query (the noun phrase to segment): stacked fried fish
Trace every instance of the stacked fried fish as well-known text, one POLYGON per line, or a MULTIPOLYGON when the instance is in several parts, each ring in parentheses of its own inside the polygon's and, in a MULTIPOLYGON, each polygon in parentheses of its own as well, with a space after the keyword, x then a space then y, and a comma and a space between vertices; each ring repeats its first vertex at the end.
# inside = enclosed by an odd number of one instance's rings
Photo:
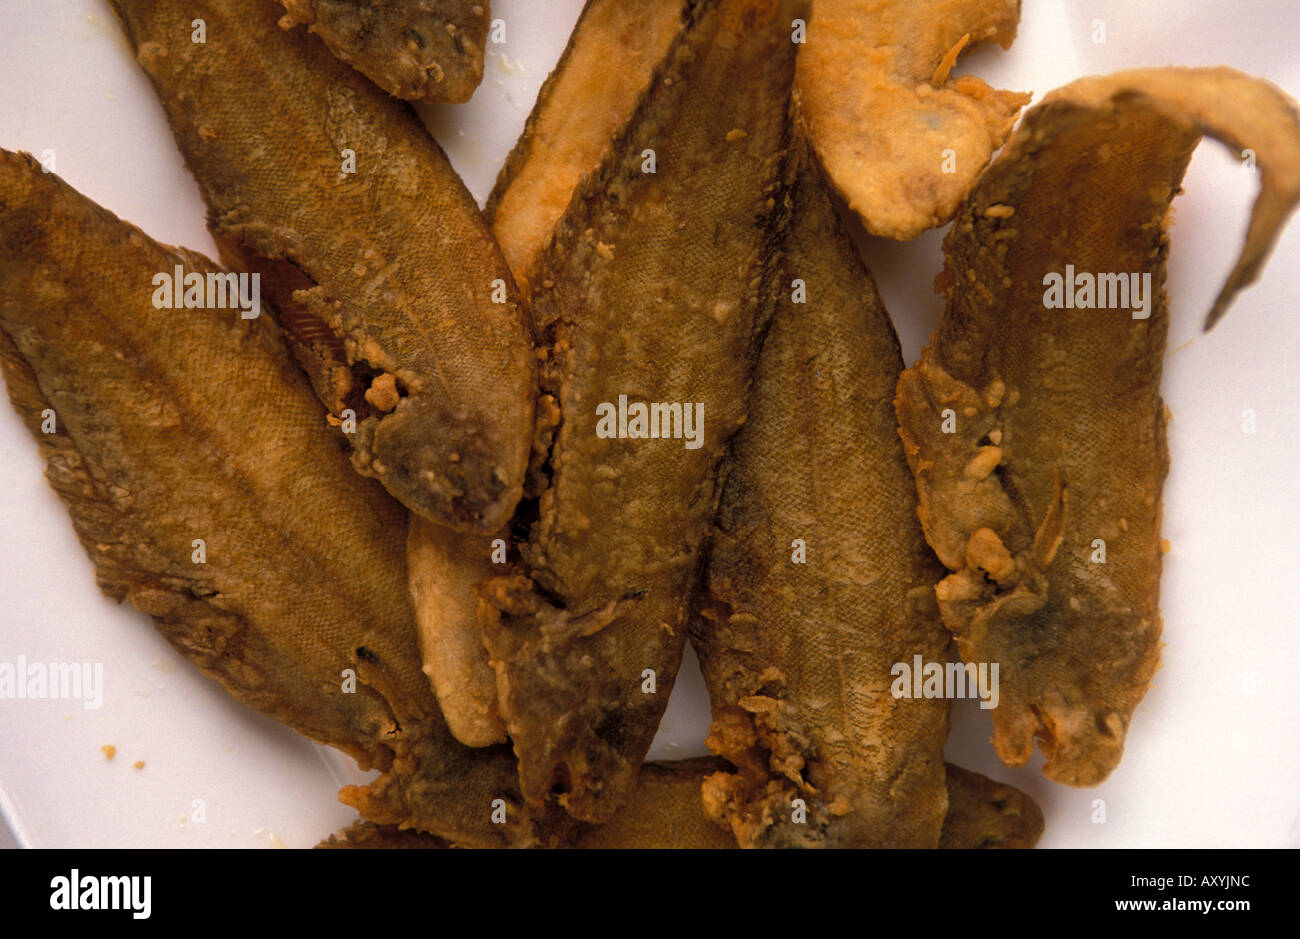
POLYGON ((111 0, 203 195, 221 263, 152 241, 20 155, 0 150, 0 366, 107 594, 143 610, 183 654, 243 702, 383 773, 340 794, 362 822, 331 843, 348 846, 1021 847, 1037 842, 1043 814, 1024 793, 944 762, 949 700, 893 694, 897 663, 999 663, 1002 687, 993 743, 1007 765, 1025 764, 1037 738, 1052 780, 1094 786, 1110 774, 1159 657, 1160 490, 1167 465, 1159 381, 1169 311, 1163 290, 1169 205, 1202 134, 1256 154, 1262 182, 1246 245, 1210 321, 1255 277, 1300 195, 1300 126, 1293 103, 1271 86, 1227 69, 1143 70, 1081 80, 1049 95, 1011 132, 1025 97, 949 71, 970 41, 1013 41, 1019 0, 664 0, 590 0, 483 213, 404 99, 466 100, 480 79, 490 14, 486 0, 111 0), (839 212, 838 199, 874 234, 903 239, 955 218, 945 246, 947 310, 920 362, 906 370, 890 320, 839 212), (711 758, 646 764, 687 641, 697 649, 712 700, 711 758), (1043 277, 1070 264, 1091 271, 1145 271, 1157 286, 1148 312, 1043 309, 1043 277), (259 276, 266 316, 206 305, 176 311, 152 303, 155 275, 180 269, 201 290, 232 272, 259 276), (618 407, 619 433, 601 432, 602 408, 618 407), (660 418, 651 430, 623 418, 637 408, 660 418), (1111 545, 1104 565, 1088 559, 1095 538, 1111 545))

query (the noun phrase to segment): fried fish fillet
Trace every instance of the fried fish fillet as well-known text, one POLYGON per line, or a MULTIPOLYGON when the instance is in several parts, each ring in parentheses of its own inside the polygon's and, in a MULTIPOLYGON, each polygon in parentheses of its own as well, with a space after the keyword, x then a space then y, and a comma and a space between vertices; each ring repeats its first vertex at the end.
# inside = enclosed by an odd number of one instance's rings
POLYGON ((866 269, 836 213, 823 171, 805 147, 796 183, 778 307, 759 359, 748 420, 733 442, 707 572, 691 631, 714 709, 709 746, 737 769, 710 777, 704 794, 711 815, 731 826, 741 846, 936 847, 947 804, 942 752, 948 729, 948 701, 941 698, 896 700, 890 690, 895 662, 944 661, 950 639, 939 620, 931 586, 942 570, 926 544, 915 514, 915 492, 897 437, 891 399, 903 364, 897 337, 866 269), (806 805, 806 820, 793 820, 790 804, 800 798, 806 805))
POLYGON ((490 22, 489 0, 279 0, 286 11, 279 24, 287 30, 301 23, 323 40, 331 51, 394 96, 410 100, 467 102, 483 78, 485 45, 490 22))
POLYGON ((872 234, 906 240, 951 218, 996 149, 1003 143, 1028 95, 994 89, 974 76, 948 77, 958 55, 969 44, 990 41, 1009 48, 1016 34, 1021 0, 817 0, 799 59, 797 86, 805 129, 837 189, 872 234))
MULTIPOLYGON (((526 269, 549 240, 581 177, 598 167, 613 138, 644 94, 652 73, 683 26, 683 0, 657 0, 649 4, 630 4, 616 0, 589 0, 556 69, 543 86, 524 132, 503 168, 486 210, 517 282, 526 290, 526 269)), ((434 524, 413 518, 408 541, 408 562, 425 666, 451 730, 460 741, 473 746, 504 740, 505 732, 496 703, 496 680, 480 635, 474 585, 497 575, 491 538, 473 535, 459 538, 434 524)))
POLYGON ((716 471, 727 441, 740 425, 759 339, 770 317, 773 262, 785 219, 783 184, 794 51, 787 28, 799 5, 775 0, 724 0, 701 8, 598 171, 586 177, 533 276, 533 313, 548 356, 542 370, 546 401, 556 415, 546 441, 545 483, 518 574, 495 579, 484 588, 483 632, 498 678, 499 702, 518 756, 524 793, 534 804, 551 796, 582 820, 604 822, 629 795, 670 693, 686 635, 686 600, 696 578, 699 551, 716 503, 716 471), (654 405, 663 422, 661 437, 620 436, 607 410, 654 405))
POLYGON ((276 28, 274 5, 232 0, 113 0, 128 37, 164 106, 175 137, 209 207, 209 227, 232 268, 259 271, 286 333, 322 400, 355 448, 353 463, 419 515, 460 530, 494 533, 507 522, 520 496, 531 443, 535 385, 530 328, 504 261, 471 195, 409 107, 391 98, 331 55, 314 36, 276 28), (195 17, 206 20, 206 42, 192 42, 189 24, 195 17))
POLYGON ((1293 102, 1271 85, 1228 69, 1139 69, 1076 82, 1054 92, 1033 110, 977 186, 945 241, 947 309, 919 364, 902 374, 896 400, 900 431, 919 494, 919 513, 929 542, 952 573, 936 587, 942 614, 966 662, 1000 662, 1000 704, 993 712, 996 751, 1007 765, 1025 764, 1038 737, 1048 778, 1076 786, 1098 785, 1119 762, 1129 724, 1158 664, 1161 489, 1168 465, 1164 409, 1159 390, 1169 312, 1165 290, 1168 214, 1194 147, 1204 133, 1256 154, 1262 183, 1244 248, 1206 323, 1212 326, 1239 289, 1254 279, 1300 195, 1300 127, 1293 102), (1070 275, 1071 306, 1056 309, 1051 285, 1070 275), (1087 272, 1094 284, 1073 303, 1075 272, 1087 272))
POLYGON ((502 169, 485 210, 496 237, 520 286, 527 290, 527 274, 537 254, 547 245, 581 178, 598 167, 616 132, 625 124, 690 12, 700 0, 648 0, 634 4, 619 0, 588 0, 561 59, 542 87, 524 131, 502 169))
POLYGON ((450 738, 420 667, 405 581, 404 551, 407 511, 373 481, 358 475, 270 316, 245 319, 237 309, 160 307, 156 276, 182 270, 210 284, 225 273, 201 255, 161 246, 67 187, 28 156, 0 151, 0 362, 11 401, 39 443, 50 482, 66 505, 104 593, 149 615, 168 641, 238 700, 385 773, 369 790, 347 790, 346 799, 376 821, 399 821, 461 843, 484 846, 540 843, 551 837, 523 811, 512 755, 505 747, 473 752, 450 738), (494 799, 505 805, 505 824, 493 822, 494 799))
MULTIPOLYGON (((705 819, 699 797, 701 783, 727 767, 722 760, 704 758, 673 762, 644 764, 637 789, 626 806, 605 824, 585 828, 573 843, 575 847, 604 849, 724 849, 738 847, 731 833, 705 819)), ((1017 789, 947 763, 948 811, 944 820, 939 846, 948 849, 1005 848, 1033 848, 1043 831, 1043 813, 1032 798, 1017 789)), ((317 845, 322 848, 380 849, 436 849, 453 847, 448 841, 422 833, 360 821, 317 845)))

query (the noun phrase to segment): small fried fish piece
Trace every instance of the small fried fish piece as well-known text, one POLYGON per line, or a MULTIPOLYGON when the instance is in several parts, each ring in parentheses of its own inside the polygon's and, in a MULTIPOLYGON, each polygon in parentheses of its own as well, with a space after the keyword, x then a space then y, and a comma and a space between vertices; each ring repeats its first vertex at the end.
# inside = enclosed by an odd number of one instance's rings
POLYGON ((472 197, 412 111, 336 59, 310 34, 277 29, 272 4, 249 5, 245 0, 113 0, 140 63, 155 86, 175 136, 209 208, 208 224, 230 267, 257 271, 318 394, 355 448, 354 464, 419 515, 459 530, 490 534, 507 523, 520 496, 530 449, 535 388, 530 329, 510 274, 472 197), (195 17, 206 20, 206 42, 192 43, 189 24, 195 17))
POLYGON ((495 539, 456 532, 412 515, 408 536, 407 563, 413 610, 419 630, 423 668, 437 696, 441 711, 455 737, 468 746, 480 747, 506 741, 506 729, 498 708, 495 672, 490 665, 477 618, 478 595, 475 587, 499 572, 492 560, 495 539))
POLYGON ((406 594, 404 555, 407 511, 374 482, 353 472, 342 440, 322 421, 322 409, 269 315, 248 319, 232 308, 169 308, 157 275, 173 276, 178 265, 210 291, 216 279, 234 277, 200 255, 160 245, 48 174, 29 156, 0 151, 0 362, 10 399, 39 444, 50 483, 67 506, 103 593, 147 613, 167 641, 240 701, 385 773, 366 791, 345 792, 352 804, 374 805, 382 822, 400 808, 399 821, 461 843, 483 846, 544 843, 551 836, 524 812, 509 748, 475 752, 456 743, 447 731, 419 664, 415 628, 406 594), (492 822, 493 801, 506 806, 506 825, 492 822))
POLYGON ((903 240, 950 220, 994 152, 1010 132, 1020 109, 1030 100, 1027 94, 996 90, 974 76, 948 77, 951 67, 966 44, 992 41, 1008 49, 1016 36, 1021 0, 817 0, 799 59, 797 85, 804 127, 838 191, 872 234, 903 240))
POLYGON ((1300 127, 1293 102, 1271 85, 1226 68, 1136 70, 1080 80, 1052 93, 1034 109, 980 181, 945 241, 947 307, 929 347, 899 381, 896 409, 927 538, 951 573, 936 587, 941 611, 965 661, 1000 662, 1000 704, 993 711, 995 749, 1008 766, 1026 763, 1038 738, 1048 778, 1078 787, 1100 784, 1119 763, 1134 710, 1148 688, 1159 659, 1160 495, 1168 464, 1164 409, 1159 390, 1169 314, 1165 290, 1168 214, 1194 147, 1205 133, 1255 154, 1262 181, 1243 252, 1206 321, 1211 326, 1241 287, 1253 280, 1300 196, 1300 127), (1052 297, 1069 276, 1070 307, 1052 297), (1075 272, 1088 272, 1087 300, 1075 272))
POLYGON ((891 693, 894 663, 944 662, 950 640, 938 617, 931 586, 942 571, 925 542, 915 514, 915 492, 897 436, 891 399, 903 364, 896 335, 865 266, 838 217, 822 170, 805 146, 786 244, 781 301, 762 348, 746 423, 733 441, 706 577, 691 630, 714 710, 709 746, 737 768, 709 779, 704 795, 711 814, 732 827, 741 846, 936 847, 947 804, 942 753, 948 729, 948 700, 941 698, 896 699, 891 693), (791 802, 802 798, 807 819, 793 819, 791 802))
POLYGON ((622 0, 588 0, 562 57, 542 87, 524 130, 502 169, 485 210, 496 237, 520 287, 527 291, 527 274, 538 252, 547 245, 581 178, 598 167, 616 132, 626 123, 691 10, 700 0, 649 0, 632 4, 622 0))
POLYGON ((534 314, 547 351, 543 382, 558 411, 537 510, 519 574, 493 579, 484 589, 483 632, 498 678, 499 702, 519 759, 523 792, 534 804, 553 797, 578 819, 604 822, 628 796, 671 691, 686 635, 687 602, 716 500, 716 472, 728 440, 745 418, 745 397, 760 337, 770 316, 773 257, 784 223, 784 168, 794 51, 787 27, 799 4, 774 0, 724 0, 701 8, 599 170, 585 179, 533 277, 534 314), (657 405, 663 433, 654 438, 620 435, 611 414, 622 407, 657 405), (655 173, 646 171, 647 151, 653 151, 655 173))
POLYGON ((1017 849, 1034 848, 1044 830, 1044 817, 1041 809, 1031 797, 1016 788, 949 763, 946 767, 949 807, 944 820, 939 847, 946 849, 1017 849))
POLYGON ((468 101, 483 78, 485 45, 491 17, 488 0, 279 0, 286 11, 279 24, 286 30, 302 23, 323 40, 333 54, 355 68, 389 93, 403 99, 458 103, 468 101))

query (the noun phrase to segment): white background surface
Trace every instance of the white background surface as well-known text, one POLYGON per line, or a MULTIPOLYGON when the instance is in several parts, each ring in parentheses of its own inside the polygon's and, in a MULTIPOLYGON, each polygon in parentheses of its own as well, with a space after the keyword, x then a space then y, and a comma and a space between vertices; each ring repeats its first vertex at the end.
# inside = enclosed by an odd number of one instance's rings
MULTIPOLYGON (((1175 417, 1170 427, 1172 468, 1165 492, 1165 535, 1172 543, 1162 584, 1166 647, 1154 686, 1136 713, 1123 763, 1101 788, 1075 791, 1045 781, 1039 755, 1025 769, 1007 770, 991 754, 989 715, 972 706, 955 707, 949 758, 1020 786, 1040 801, 1048 821, 1043 846, 1300 846, 1300 712, 1294 687, 1300 652, 1292 562, 1300 517, 1297 474, 1299 328, 1293 307, 1300 290, 1300 224, 1286 232, 1260 284, 1247 290, 1215 333, 1202 337, 1198 327, 1241 242, 1256 182, 1224 149, 1211 141, 1198 150, 1176 208, 1169 281, 1172 320, 1163 391, 1175 417), (1242 433, 1241 413, 1256 413, 1257 431, 1242 433), (1096 798, 1105 801, 1105 823, 1094 822, 1096 798)), ((100 596, 63 507, 45 483, 35 445, 8 406, 0 408, 0 660, 101 662, 106 684, 104 707, 88 711, 75 701, 0 700, 0 810, 19 843, 34 846, 309 846, 353 818, 334 796, 340 782, 360 778, 352 764, 231 700, 167 646, 144 616, 100 596), (106 743, 118 747, 111 763, 99 750, 106 743), (205 821, 194 820, 195 800, 202 800, 205 821)), ((56 152, 56 170, 73 186, 162 241, 216 254, 203 224, 204 208, 143 73, 136 67, 104 0, 6 0, 0 10, 0 147, 56 152)), ((1213 0, 1029 0, 1012 50, 976 50, 958 67, 1000 86, 1041 94, 1078 76, 1144 65, 1232 65, 1300 94, 1300 59, 1293 53, 1300 13, 1290 0, 1256 0, 1235 5, 1213 0), (1096 20, 1105 21, 1106 42, 1091 42, 1096 20)), ((493 15, 507 22, 507 44, 490 46, 486 79, 470 104, 421 110, 475 196, 484 199, 581 7, 581 0, 494 0, 493 15)), ((906 245, 867 240, 863 249, 913 362, 937 317, 941 303, 931 290, 942 232, 932 232, 906 245)), ((670 758, 704 753, 708 701, 690 652, 651 757, 670 758)))

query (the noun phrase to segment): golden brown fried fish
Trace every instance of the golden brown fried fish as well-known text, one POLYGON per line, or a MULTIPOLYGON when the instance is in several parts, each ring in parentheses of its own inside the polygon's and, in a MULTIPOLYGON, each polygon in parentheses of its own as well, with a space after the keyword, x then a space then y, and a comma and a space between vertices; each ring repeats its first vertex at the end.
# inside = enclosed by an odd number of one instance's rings
POLYGON ((871 233, 904 240, 950 219, 993 153, 1005 139, 1028 95, 996 90, 974 76, 948 77, 957 56, 968 43, 992 41, 1007 49, 1016 36, 1021 0, 817 0, 799 59, 797 84, 804 127, 838 191, 871 233))
POLYGON ((414 614, 418 625, 423 666, 451 732, 464 744, 477 747, 505 741, 507 732, 498 707, 495 673, 489 662, 477 616, 477 586, 497 573, 492 557, 499 552, 504 564, 506 539, 496 539, 454 531, 412 515, 408 536, 408 575, 414 614))
POLYGON ((486 846, 537 843, 553 836, 523 812, 513 760, 507 748, 468 751, 448 735, 420 666, 405 581, 404 548, 407 512, 376 484, 351 470, 343 441, 324 422, 321 408, 270 316, 245 319, 239 309, 211 307, 211 290, 231 276, 200 255, 159 245, 42 171, 31 157, 0 151, 0 361, 11 401, 36 438, 47 463, 47 478, 68 507, 103 592, 150 615, 166 639, 237 699, 385 773, 369 790, 347 790, 346 799, 376 821, 406 823, 460 843, 486 846), (159 277, 175 277, 178 267, 199 308, 171 308, 159 277))
POLYGON ((942 753, 947 731, 947 699, 897 699, 890 693, 894 663, 945 662, 949 639, 938 617, 931 586, 940 571, 916 520, 914 490, 897 436, 892 400, 902 362, 897 338, 872 282, 836 213, 820 166, 803 147, 804 164, 794 189, 778 309, 762 348, 746 423, 733 442, 707 574, 692 632, 714 709, 710 747, 737 767, 709 778, 704 794, 710 814, 732 826, 741 846, 935 847, 947 805, 942 753), (792 811, 793 800, 803 800, 805 812, 792 811))
POLYGON ((318 40, 301 31, 278 30, 273 5, 233 0, 113 0, 128 35, 165 108, 174 134, 209 207, 209 226, 232 267, 260 271, 287 334, 321 398, 355 447, 354 463, 419 515, 458 529, 490 533, 506 524, 521 494, 532 434, 534 376, 529 328, 506 265, 473 199, 412 111, 333 58, 318 40), (196 17, 206 21, 206 42, 193 42, 189 24, 196 17))
POLYGON ((684 17, 700 0, 650 0, 631 4, 623 0, 588 0, 561 59, 542 87, 524 131, 502 169, 486 209, 496 237, 521 287, 527 289, 527 274, 537 254, 550 242, 555 225, 564 213, 581 178, 598 167, 617 131, 626 123, 672 43, 682 29, 684 17))
POLYGON ((795 49, 787 26, 798 5, 776 0, 725 0, 700 9, 602 166, 584 181, 532 277, 535 320, 546 347, 545 402, 555 413, 542 490, 520 574, 493 580, 485 591, 483 629, 498 677, 499 701, 518 755, 524 792, 535 803, 555 794, 575 817, 605 821, 630 792, 671 690, 686 634, 686 599, 695 581, 699 546, 714 512, 716 470, 727 441, 744 419, 746 388, 770 309, 772 258, 784 220, 782 163, 788 136, 787 109, 795 49))
MULTIPOLYGON (((549 240, 581 177, 598 167, 613 138, 644 94, 652 72, 682 28, 684 0, 657 0, 649 4, 630 4, 617 0, 590 0, 555 70, 543 86, 524 132, 502 170, 486 211, 518 282, 526 288, 525 269, 549 240)), ((478 626, 474 585, 501 573, 494 563, 502 560, 493 538, 471 535, 461 539, 434 524, 413 518, 408 543, 408 562, 424 663, 452 732, 464 743, 476 746, 504 739, 505 729, 498 712, 496 682, 478 626)), ((508 530, 498 536, 507 541, 508 530)))
POLYGON ((1256 154, 1262 182, 1245 247, 1206 324, 1212 324, 1242 286, 1254 279, 1300 193, 1300 128, 1293 103, 1274 87, 1228 69, 1155 69, 1081 80, 1054 92, 1033 110, 977 186, 945 242, 947 309, 919 364, 902 375, 895 404, 928 540, 951 573, 936 588, 941 610, 965 661, 1000 663, 1001 703, 993 712, 997 753, 1010 766, 1027 762, 1036 736, 1047 758, 1046 776, 1071 785, 1095 785, 1104 780, 1120 761, 1127 728, 1159 662, 1160 494, 1167 467, 1165 420, 1159 387, 1168 320, 1165 281, 1168 213, 1193 149, 1204 133, 1256 154))
POLYGON ((286 11, 279 24, 286 30, 303 23, 323 40, 333 54, 357 69, 390 94, 404 99, 449 102, 467 102, 483 78, 484 52, 490 20, 489 0, 279 0, 286 11))
MULTIPOLYGON (((585 827, 571 843, 576 847, 604 849, 724 849, 738 847, 731 833, 709 821, 703 813, 699 798, 701 783, 728 766, 721 760, 706 758, 644 765, 636 790, 626 806, 604 825, 585 827)), ((1017 789, 947 763, 948 813, 945 817, 939 846, 948 849, 1005 848, 1033 848, 1043 831, 1043 814, 1032 798, 1017 789)), ((319 843, 319 848, 382 849, 445 849, 453 846, 444 839, 391 825, 380 826, 367 822, 359 822, 319 843)))

